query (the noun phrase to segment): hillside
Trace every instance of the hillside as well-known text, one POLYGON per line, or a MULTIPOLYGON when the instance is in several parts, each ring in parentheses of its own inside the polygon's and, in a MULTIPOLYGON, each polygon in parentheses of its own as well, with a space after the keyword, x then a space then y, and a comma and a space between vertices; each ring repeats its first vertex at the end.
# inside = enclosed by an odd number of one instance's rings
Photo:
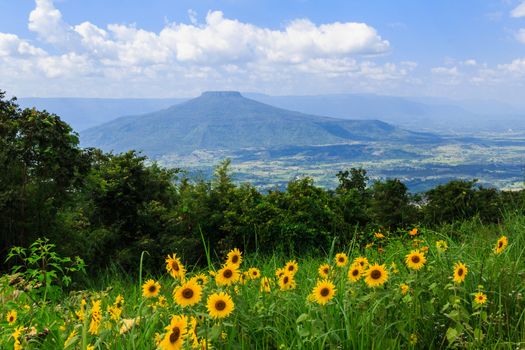
POLYGON ((430 134, 410 132, 377 120, 344 120, 301 113, 275 107, 243 97, 239 92, 205 92, 199 97, 160 111, 135 116, 123 117, 87 130, 81 133, 81 142, 83 146, 93 146, 118 152, 134 149, 140 150, 153 158, 167 154, 188 154, 197 150, 237 150, 249 148, 270 148, 288 146, 304 146, 338 144, 346 144, 354 142, 388 140, 392 142, 415 143, 439 142, 440 137, 430 134))

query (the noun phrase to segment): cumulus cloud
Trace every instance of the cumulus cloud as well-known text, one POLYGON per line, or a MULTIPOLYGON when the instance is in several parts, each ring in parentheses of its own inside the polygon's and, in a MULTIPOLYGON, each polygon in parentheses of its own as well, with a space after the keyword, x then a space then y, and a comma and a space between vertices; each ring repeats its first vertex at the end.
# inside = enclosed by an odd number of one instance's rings
POLYGON ((517 18, 521 17, 525 17, 525 1, 521 1, 523 2, 520 4, 515 8, 511 11, 511 17, 517 18))
MULTIPOLYGON (((207 88, 229 88, 262 91, 262 87, 286 88, 303 87, 308 79, 329 80, 334 84, 353 84, 348 79, 371 80, 369 84, 402 79, 416 67, 415 63, 379 63, 391 49, 389 41, 381 37, 375 28, 365 23, 351 22, 339 22, 316 24, 305 18, 292 20, 279 28, 266 28, 226 17, 222 11, 209 11, 199 24, 196 11, 188 10, 189 23, 168 23, 158 32, 148 31, 129 24, 108 24, 102 28, 88 21, 76 24, 68 24, 52 0, 35 0, 35 8, 29 13, 28 28, 36 34, 41 43, 52 47, 48 51, 13 34, 0 33, 0 63, 5 67, 18 67, 16 72, 4 70, 0 73, 0 83, 7 87, 15 83, 12 76, 25 77, 27 81, 44 81, 50 79, 72 82, 77 81, 79 85, 91 84, 91 91, 83 94, 93 94, 93 86, 121 86, 121 89, 110 88, 112 93, 116 91, 131 95, 144 91, 144 85, 177 85, 185 92, 207 88)), ((57 94, 68 94, 71 87, 62 84, 64 91, 57 94)), ((100 89, 94 94, 101 95, 108 93, 100 89)))
POLYGON ((525 44, 525 28, 521 28, 516 34, 516 39, 520 42, 525 44))

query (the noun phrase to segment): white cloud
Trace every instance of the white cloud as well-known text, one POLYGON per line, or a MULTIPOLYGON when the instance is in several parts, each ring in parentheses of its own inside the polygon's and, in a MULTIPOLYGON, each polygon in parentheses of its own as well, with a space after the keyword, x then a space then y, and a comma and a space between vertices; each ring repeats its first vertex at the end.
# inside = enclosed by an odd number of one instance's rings
POLYGON ((453 67, 436 67, 431 69, 431 72, 435 74, 449 76, 458 76, 459 74, 458 68, 455 66, 453 67))
POLYGON ((45 51, 30 44, 26 41, 19 38, 17 35, 5 33, 0 33, 0 57, 21 56, 41 56, 46 54, 45 51))
POLYGON ((521 17, 525 17, 525 1, 524 1, 511 11, 511 17, 517 18, 521 17))

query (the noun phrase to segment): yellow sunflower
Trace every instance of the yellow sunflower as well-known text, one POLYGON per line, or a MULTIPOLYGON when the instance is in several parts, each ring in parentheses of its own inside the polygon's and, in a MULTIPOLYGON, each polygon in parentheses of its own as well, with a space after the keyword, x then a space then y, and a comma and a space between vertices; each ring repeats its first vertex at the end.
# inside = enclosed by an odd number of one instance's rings
POLYGON ((279 278, 280 278, 286 273, 285 268, 278 268, 275 273, 276 277, 279 278))
POLYGON ((312 292, 312 293, 316 302, 321 305, 324 305, 330 301, 334 296, 336 292, 335 285, 331 281, 324 279, 326 280, 318 281, 312 292))
POLYGON ((215 279, 218 286, 224 286, 231 285, 238 281, 240 277, 240 275, 237 269, 237 265, 226 265, 216 273, 215 279))
POLYGON ((475 294, 474 298, 474 302, 478 305, 482 305, 487 302, 487 297, 483 292, 479 292, 475 294))
POLYGON ((241 251, 237 248, 236 248, 232 250, 227 254, 227 255, 226 265, 233 265, 239 267, 243 260, 241 251))
POLYGON ((89 333, 93 335, 97 335, 99 333, 99 329, 102 317, 101 308, 101 301, 102 300, 92 301, 91 319, 89 327, 89 333))
POLYGON ((426 259, 424 253, 419 251, 420 250, 413 250, 407 255, 405 261, 407 266, 411 269, 415 270, 419 270, 423 267, 427 260, 426 259))
POLYGON ((318 274, 323 278, 327 278, 329 276, 330 270, 331 268, 329 264, 324 264, 320 266, 318 270, 318 274))
POLYGON ((159 346, 161 350, 177 350, 183 348, 183 342, 187 332, 187 317, 183 315, 177 315, 172 317, 170 325, 165 328, 167 331, 163 339, 160 343, 159 346))
POLYGON ((150 279, 144 283, 142 287, 143 293, 142 293, 144 297, 149 298, 155 297, 159 294, 161 286, 158 282, 156 282, 152 279, 150 279))
POLYGON ((352 264, 354 264, 352 265, 358 264, 363 270, 366 269, 369 263, 367 258, 365 257, 358 257, 356 258, 355 258, 352 264))
POLYGON ((263 277, 261 280, 261 284, 260 289, 262 292, 267 292, 268 294, 271 290, 270 279, 266 277, 263 277))
POLYGON ((348 258, 346 254, 344 253, 337 253, 335 257, 335 261, 337 266, 340 267, 342 267, 346 265, 348 261, 348 258))
POLYGON ((375 233, 374 234, 375 238, 380 239, 381 239, 385 238, 384 234, 380 233, 382 232, 377 232, 375 233))
POLYGON ((231 298, 228 294, 223 292, 218 292, 220 293, 215 293, 209 296, 207 300, 207 306, 208 312, 211 317, 216 319, 219 318, 224 318, 230 315, 234 309, 234 304, 231 298))
POLYGON ((460 283, 464 281, 466 276, 468 272, 468 269, 466 265, 460 262, 459 262, 455 264, 454 269, 454 276, 453 278, 456 283, 460 283))
POLYGON ((198 322, 196 318, 193 316, 191 316, 189 326, 189 334, 191 338, 192 345, 192 348, 198 348, 199 344, 197 333, 197 326, 198 322))
POLYGON ((294 279, 293 275, 289 274, 285 274, 279 279, 279 283, 280 289, 284 291, 287 290, 295 289, 296 285, 295 279, 294 279))
POLYGON ((400 287, 402 295, 406 295, 409 291, 410 289, 409 285, 408 285, 404 283, 400 285, 400 287))
POLYGON ((201 285, 206 285, 208 282, 208 278, 205 274, 201 273, 200 273, 191 278, 192 281, 201 285))
POLYGON ((446 241, 442 240, 438 240, 436 243, 436 250, 437 248, 438 252, 443 253, 447 251, 448 247, 448 245, 446 241))
POLYGON ((298 269, 298 265, 296 261, 294 260, 290 260, 292 261, 287 262, 284 268, 285 273, 286 273, 293 276, 294 275, 297 273, 298 269))
POLYGON ((186 271, 183 265, 180 260, 176 255, 177 254, 172 254, 172 256, 168 255, 169 256, 165 259, 166 265, 166 269, 169 274, 174 278, 182 280, 185 276, 186 271))
POLYGON ((358 264, 353 263, 348 272, 348 279, 352 282, 354 283, 360 280, 362 276, 363 272, 363 271, 362 267, 358 264))
POLYGON ((380 265, 376 263, 376 264, 371 265, 369 266, 367 271, 366 272, 366 276, 365 280, 366 284, 370 287, 377 287, 383 285, 388 279, 388 271, 386 270, 384 265, 380 265))
POLYGON ((416 236, 419 232, 417 228, 413 228, 413 229, 409 231, 409 235, 412 236, 416 236))
POLYGON ((254 267, 250 268, 249 267, 248 274, 249 278, 253 280, 253 279, 257 279, 261 277, 261 275, 260 270, 254 267))
POLYGON ((508 240, 506 236, 501 236, 498 240, 494 249, 495 253, 495 254, 499 254, 503 252, 507 246, 508 244, 508 240))
POLYGON ((196 305, 200 302, 202 293, 202 288, 199 284, 192 280, 190 280, 182 285, 178 288, 176 290, 174 294, 174 299, 177 304, 183 307, 196 305))
POLYGON ((16 322, 17 318, 17 312, 16 310, 12 310, 7 313, 6 319, 9 324, 9 325, 13 325, 16 322))

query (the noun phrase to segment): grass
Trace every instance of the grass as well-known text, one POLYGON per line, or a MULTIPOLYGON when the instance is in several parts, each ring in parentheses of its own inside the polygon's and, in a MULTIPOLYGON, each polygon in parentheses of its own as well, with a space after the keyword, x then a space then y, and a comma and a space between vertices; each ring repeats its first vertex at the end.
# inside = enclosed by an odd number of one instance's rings
MULTIPOLYGON (((345 252, 351 260, 342 269, 334 265, 335 250, 325 246, 328 254, 289 257, 278 254, 264 257, 256 254, 245 254, 240 270, 247 271, 249 267, 257 267, 263 276, 270 277, 273 283, 269 294, 260 290, 260 278, 228 286, 217 286, 209 271, 192 270, 188 265, 187 280, 201 271, 211 278, 203 288, 202 300, 195 306, 182 308, 173 300, 172 293, 182 282, 168 275, 164 266, 159 266, 159 273, 154 276, 127 275, 115 269, 94 278, 86 290, 59 293, 44 303, 39 298, 39 289, 23 291, 24 284, 9 285, 9 275, 0 278, 0 349, 14 348, 15 340, 12 334, 20 326, 18 339, 22 347, 29 349, 115 349, 153 349, 157 341, 169 336, 173 330, 165 330, 173 315, 184 315, 197 321, 196 335, 198 339, 207 339, 209 348, 230 349, 399 349, 481 348, 525 349, 525 216, 511 216, 501 225, 485 226, 475 221, 453 225, 434 231, 421 228, 418 236, 387 234, 383 239, 371 238, 372 247, 350 247, 345 252), (389 275, 386 284, 371 289, 362 278, 354 284, 347 279, 349 264, 358 256, 364 256, 372 263, 377 262, 384 265, 389 275), (336 286, 335 296, 325 305, 320 305, 310 296, 319 278, 318 267, 326 262, 333 267, 328 279, 336 286), (235 306, 231 314, 221 319, 211 318, 206 307, 207 297, 218 290, 230 294, 235 306), (294 278, 297 288, 281 291, 274 273, 291 259, 298 261, 299 269, 294 278), (405 256, 414 249, 426 250, 427 262, 420 271, 409 270, 405 263, 405 256), (151 278, 161 284, 160 295, 152 298, 143 297, 141 283, 151 278), (101 300, 101 320, 96 336, 88 331, 92 322, 92 301, 101 300), (464 283, 453 282, 454 264, 463 262, 469 268, 464 283), (118 294, 125 299, 120 317, 112 321, 107 309, 113 305, 118 294), (501 235, 508 237, 509 245, 501 254, 494 254, 494 246, 501 235), (489 300, 481 306, 473 301, 476 292, 483 292, 489 300), (446 252, 440 253, 434 243, 444 239, 448 245, 446 252), (17 310, 17 320, 10 325, 7 321, 7 312, 17 310), (87 301, 82 321, 78 316, 82 299, 87 301), (402 294, 400 284, 408 284, 409 293, 402 294), (74 336, 63 346, 73 331, 74 336), (165 296, 165 303, 158 297, 165 296)), ((191 328, 183 344, 188 349, 192 346, 191 328)), ((218 270, 220 263, 210 267, 218 270)))

